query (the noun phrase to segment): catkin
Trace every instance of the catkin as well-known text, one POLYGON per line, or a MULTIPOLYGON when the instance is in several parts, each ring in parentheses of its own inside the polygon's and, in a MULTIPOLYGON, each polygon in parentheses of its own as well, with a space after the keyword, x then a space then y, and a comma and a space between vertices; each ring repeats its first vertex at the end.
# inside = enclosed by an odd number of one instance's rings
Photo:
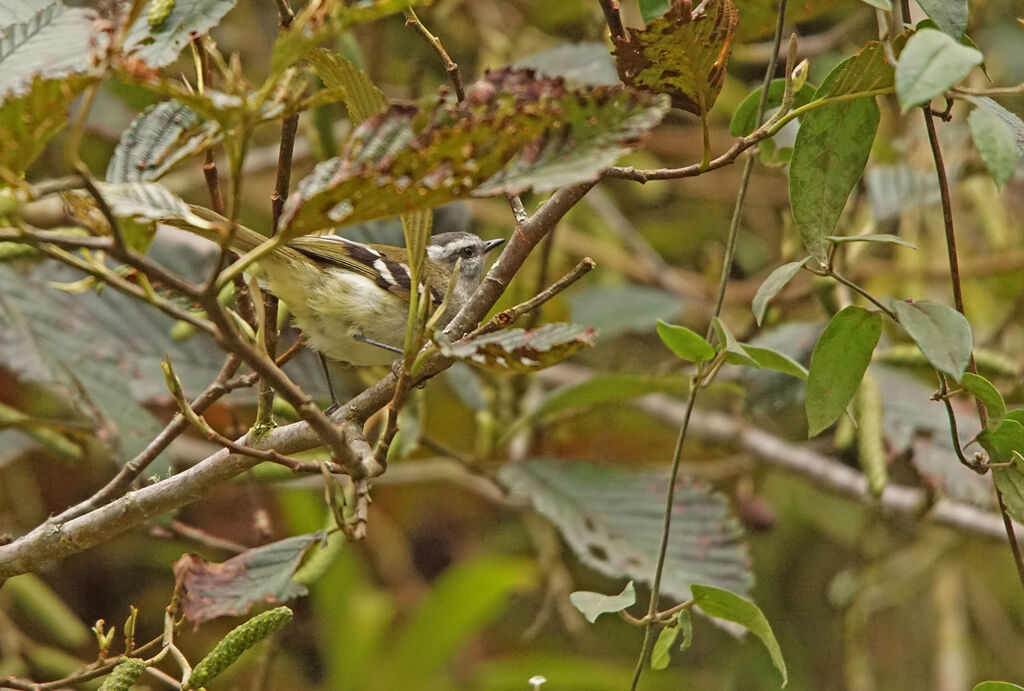
POLYGON ((128 691, 144 672, 148 665, 145 660, 137 658, 126 658, 115 667, 111 673, 104 681, 100 687, 100 691, 128 691))
POLYGON ((183 690, 194 689, 204 686, 237 660, 241 654, 268 635, 280 629, 292 620, 293 612, 287 607, 279 607, 272 610, 259 614, 231 631, 215 646, 213 650, 196 665, 187 683, 183 686, 183 690))

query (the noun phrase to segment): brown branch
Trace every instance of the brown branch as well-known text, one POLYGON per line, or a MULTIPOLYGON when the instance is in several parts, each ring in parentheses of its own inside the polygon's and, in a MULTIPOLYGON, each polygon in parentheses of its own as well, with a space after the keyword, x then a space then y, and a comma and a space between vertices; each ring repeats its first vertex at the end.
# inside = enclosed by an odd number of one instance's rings
POLYGON ((421 22, 414 10, 410 7, 404 10, 407 25, 413 26, 420 35, 429 43, 441 62, 452 85, 459 103, 465 99, 465 91, 458 65, 449 56, 439 38, 431 33, 421 22))
POLYGON ((596 267, 595 261, 586 256, 570 272, 546 289, 527 301, 498 313, 488 322, 467 336, 473 337, 493 332, 510 326, 525 314, 531 312, 567 288, 596 267))
POLYGON ((611 34, 614 39, 628 40, 628 36, 623 24, 619 10, 620 6, 618 0, 600 0, 601 7, 611 34))

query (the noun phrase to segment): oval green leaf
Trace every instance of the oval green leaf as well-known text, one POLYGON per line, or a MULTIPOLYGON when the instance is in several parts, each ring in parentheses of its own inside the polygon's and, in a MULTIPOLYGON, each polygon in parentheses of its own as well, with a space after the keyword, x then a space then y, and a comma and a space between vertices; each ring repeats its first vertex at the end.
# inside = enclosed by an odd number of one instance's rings
POLYGON ((807 380, 807 369, 800 364, 781 352, 768 348, 743 344, 744 351, 762 368, 769 369, 793 376, 802 380, 807 380))
POLYGON ((1020 158, 1018 138, 1024 139, 1024 123, 1015 115, 988 99, 978 99, 977 106, 969 114, 967 120, 974 143, 996 185, 1002 187, 1013 173, 1020 158), (1017 127, 1012 127, 1015 120, 1017 127), (991 106, 996 105, 997 110, 991 106))
POLYGON ((899 103, 904 112, 915 106, 926 103, 958 82, 983 61, 983 56, 978 50, 965 46, 941 31, 924 29, 911 36, 899 58, 896 68, 896 90, 899 103))
POLYGON ((988 414, 989 420, 988 427, 993 428, 999 428, 1006 416, 1005 402, 1001 395, 991 382, 979 375, 968 372, 963 375, 960 383, 962 388, 974 396, 983 403, 988 414))
POLYGON ((761 326, 769 302, 778 294, 809 260, 809 256, 800 261, 787 263, 772 271, 758 289, 754 297, 751 305, 757 325, 761 326))
POLYGON ((971 356, 973 339, 969 323, 963 315, 948 306, 928 301, 908 301, 896 300, 890 304, 898 317, 901 326, 915 342, 927 360, 937 369, 959 380, 962 376, 971 356))
POLYGON ((621 593, 612 596, 590 591, 576 591, 570 594, 570 601, 585 617, 590 623, 594 623, 601 614, 618 612, 634 604, 636 600, 634 583, 630 580, 621 593))
POLYGON ((740 596, 728 591, 706 585, 692 584, 691 588, 696 604, 709 616, 722 619, 740 624, 760 639, 768 651, 774 665, 782 676, 784 687, 788 680, 787 670, 780 648, 768 622, 759 608, 753 603, 740 596))
POLYGON ((668 324, 658 319, 657 326, 657 332, 663 343, 678 356, 682 359, 698 363, 709 360, 715 356, 715 350, 703 337, 686 327, 668 324))
POLYGON ((680 631, 678 627, 674 625, 662 629, 656 641, 651 654, 650 665, 652 670, 661 670, 666 668, 670 662, 672 649, 680 631))
POLYGON ((813 351, 807 380, 805 400, 809 429, 809 436, 813 437, 833 423, 845 410, 856 392, 881 334, 883 318, 881 314, 851 305, 836 314, 828 324, 813 351))

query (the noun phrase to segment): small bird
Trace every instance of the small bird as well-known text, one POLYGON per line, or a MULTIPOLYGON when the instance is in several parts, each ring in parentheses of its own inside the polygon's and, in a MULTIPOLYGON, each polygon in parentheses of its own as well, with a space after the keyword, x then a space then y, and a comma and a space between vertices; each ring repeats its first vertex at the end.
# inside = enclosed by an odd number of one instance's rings
MULTIPOLYGON (((277 247, 259 260, 260 275, 271 292, 286 303, 310 346, 328 358, 358 366, 391 364, 404 342, 410 297, 411 283, 407 249, 401 247, 360 243, 332 235, 299 237, 277 247)), ((458 231, 437 234, 430 239, 422 271, 423 289, 439 305, 457 266, 459 270, 449 301, 440 323, 447 324, 468 300, 482 279, 487 253, 504 242, 503 238, 484 241, 473 233, 458 231)), ((242 253, 252 250, 269 239, 253 230, 237 225, 229 248, 242 253)), ((220 239, 218 231, 174 222, 179 227, 216 242, 220 239)), ((211 220, 215 218, 226 226, 227 220, 197 206, 194 211, 211 220)))

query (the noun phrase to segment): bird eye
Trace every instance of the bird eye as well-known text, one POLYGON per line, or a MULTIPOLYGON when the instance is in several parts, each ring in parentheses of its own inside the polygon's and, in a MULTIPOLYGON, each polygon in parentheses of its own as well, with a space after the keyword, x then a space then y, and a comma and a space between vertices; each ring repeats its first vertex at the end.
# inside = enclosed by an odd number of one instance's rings
POLYGON ((467 246, 460 251, 461 255, 466 258, 469 258, 473 256, 473 249, 471 246, 467 246))

